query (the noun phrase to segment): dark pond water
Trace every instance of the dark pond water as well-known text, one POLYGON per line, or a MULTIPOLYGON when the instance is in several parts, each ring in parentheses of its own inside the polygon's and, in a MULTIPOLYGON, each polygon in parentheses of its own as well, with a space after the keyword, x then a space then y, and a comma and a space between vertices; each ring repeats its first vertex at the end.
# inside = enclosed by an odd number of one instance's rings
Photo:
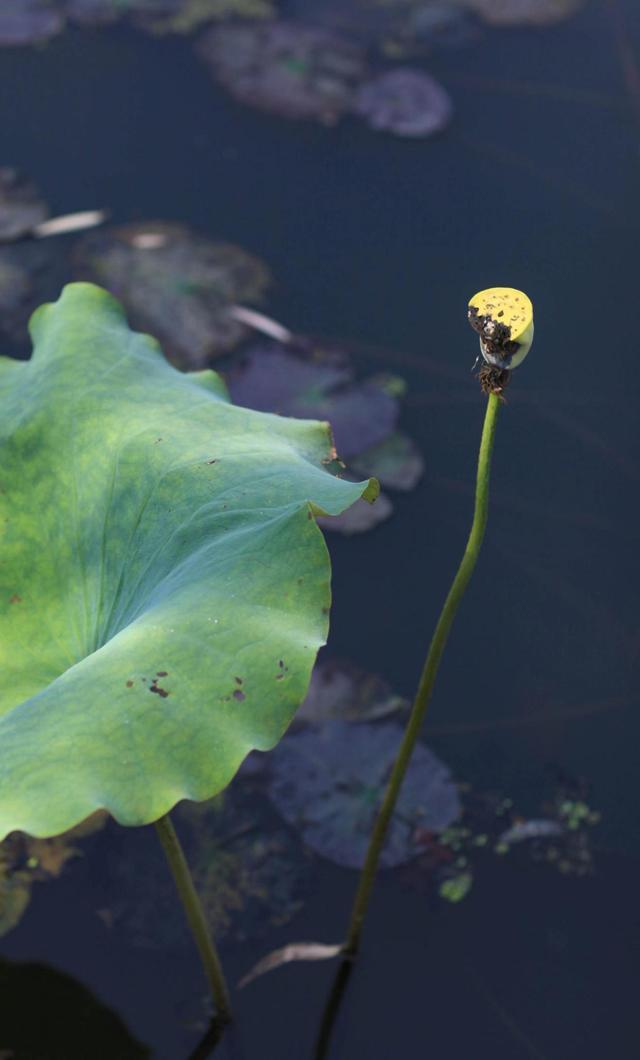
MULTIPOLYGON (((582 878, 527 859, 488 857, 478 866, 470 894, 457 905, 433 900, 398 869, 380 876, 362 949, 327 1055, 334 1060, 489 1057, 493 1060, 637 1058, 640 1038, 638 1007, 640 846, 638 783, 640 637, 637 521, 639 473, 638 246, 640 231, 640 90, 629 67, 629 49, 640 56, 640 27, 635 0, 610 5, 602 0, 553 28, 487 31, 472 46, 438 49, 427 65, 453 96, 457 116, 448 131, 433 140, 409 141, 374 133, 350 120, 333 129, 265 117, 233 103, 213 85, 185 39, 154 39, 126 28, 66 32, 42 48, 0 49, 0 123, 3 161, 27 170, 59 213, 107 203, 117 221, 154 217, 187 221, 211 236, 231 240, 266 259, 279 282, 268 311, 300 331, 340 337, 376 348, 358 355, 359 369, 400 373, 409 385, 402 422, 424 453, 427 471, 416 490, 398 497, 394 517, 366 535, 331 539, 335 598, 329 652, 380 673, 398 693, 412 696, 427 642, 466 538, 483 405, 470 372, 476 349, 464 316, 469 294, 497 282, 523 288, 536 304, 534 352, 515 376, 500 420, 488 539, 444 659, 424 739, 473 790, 503 792, 536 817, 550 768, 583 781, 602 820, 592 834, 594 873, 582 878), (611 17, 616 9, 625 21, 621 45, 611 17)), ((20 925, 1 940, 0 1050, 6 1057, 188 1057, 204 1031, 203 980, 189 944, 145 949, 97 915, 115 856, 131 857, 131 849, 109 828, 58 879, 37 887, 20 925)), ((287 967, 248 986, 236 999, 238 1029, 214 1053, 223 1060, 303 1060, 310 1058, 335 968, 316 964, 287 967)), ((305 885, 305 903, 288 923, 221 947, 229 976, 235 982, 265 951, 295 939, 338 940, 343 933, 357 874, 318 858, 305 885)), ((165 871, 146 831, 139 839, 143 890, 165 871)))

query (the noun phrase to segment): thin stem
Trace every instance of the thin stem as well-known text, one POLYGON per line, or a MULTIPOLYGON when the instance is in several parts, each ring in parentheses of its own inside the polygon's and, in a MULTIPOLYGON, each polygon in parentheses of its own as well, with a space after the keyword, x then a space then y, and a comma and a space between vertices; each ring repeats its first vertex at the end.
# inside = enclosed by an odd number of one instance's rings
POLYGON ((229 1022, 232 1018, 229 993, 218 954, 208 929, 201 903, 197 894, 183 850, 169 815, 168 814, 155 821, 155 827, 173 875, 179 896, 181 900, 209 982, 216 1007, 218 1022, 229 1022))
POLYGON ((353 955, 357 952, 362 927, 374 882, 380 855, 389 825, 409 762, 420 732, 441 659, 455 615, 473 572, 483 540, 487 520, 490 467, 500 398, 492 392, 488 399, 479 453, 473 522, 463 557, 443 607, 428 651, 410 716, 402 741, 372 833, 353 906, 347 939, 344 948, 345 955, 353 955))

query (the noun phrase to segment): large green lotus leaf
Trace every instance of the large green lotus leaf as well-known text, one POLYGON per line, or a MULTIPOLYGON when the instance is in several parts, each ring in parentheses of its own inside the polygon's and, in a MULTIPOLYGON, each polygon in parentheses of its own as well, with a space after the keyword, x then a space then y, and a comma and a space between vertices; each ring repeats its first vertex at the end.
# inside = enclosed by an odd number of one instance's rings
POLYGON ((41 307, 31 320, 35 351, 29 363, 0 359, 0 837, 17 828, 39 837, 63 832, 102 806, 127 826, 152 822, 183 798, 202 800, 225 788, 250 749, 268 750, 278 741, 304 696, 317 650, 326 638, 330 597, 330 568, 326 546, 312 514, 338 514, 363 494, 373 499, 376 483, 351 483, 330 475, 331 440, 327 424, 289 419, 233 406, 215 373, 181 374, 166 362, 154 340, 129 330, 117 301, 91 284, 72 284, 56 304, 41 307))

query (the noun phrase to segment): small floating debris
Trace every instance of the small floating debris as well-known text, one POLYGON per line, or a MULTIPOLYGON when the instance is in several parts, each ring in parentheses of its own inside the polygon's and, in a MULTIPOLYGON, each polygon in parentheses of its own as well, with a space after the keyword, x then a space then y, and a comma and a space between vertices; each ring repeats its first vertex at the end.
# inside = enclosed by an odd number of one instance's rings
POLYGON ((104 223, 108 215, 106 210, 87 210, 59 216, 44 221, 34 226, 30 234, 36 238, 43 238, 76 232, 95 227, 104 223))
POLYGON ((408 68, 395 69, 381 74, 362 84, 356 94, 353 108, 355 113, 364 119, 372 129, 391 132, 398 136, 420 138, 430 136, 445 129, 452 117, 453 106, 450 98, 443 87, 425 72, 408 68))

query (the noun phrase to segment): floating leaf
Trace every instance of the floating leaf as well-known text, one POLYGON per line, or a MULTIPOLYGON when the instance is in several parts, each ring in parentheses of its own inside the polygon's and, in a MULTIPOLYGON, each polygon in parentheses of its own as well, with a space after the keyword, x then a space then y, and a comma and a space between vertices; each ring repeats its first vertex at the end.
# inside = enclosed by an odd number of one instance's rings
POLYGON ((393 505, 387 494, 380 492, 375 505, 371 506, 365 501, 359 500, 346 511, 335 517, 318 519, 318 524, 324 529, 341 533, 348 536, 369 531, 382 522, 386 521, 393 514, 393 505))
POLYGON ((177 0, 174 11, 165 15, 147 16, 137 20, 142 27, 155 34, 173 33, 186 34, 192 32, 207 22, 233 18, 242 19, 263 19, 273 17, 274 7, 270 0, 177 0))
POLYGON ((64 16, 47 0, 3 0, 0 10, 0 45, 25 45, 44 41, 60 32, 64 25, 64 16))
POLYGON ((562 21, 576 13, 584 4, 586 0, 464 0, 467 6, 490 24, 507 26, 527 24, 534 25, 547 25, 562 21))
POLYGON ((395 428, 399 413, 399 401, 389 384, 389 377, 375 377, 356 382, 350 361, 342 353, 317 351, 309 356, 302 356, 277 345, 254 346, 244 355, 241 363, 225 375, 233 400, 252 408, 305 418, 328 420, 331 425, 338 455, 346 460, 385 439, 395 428))
POLYGON ((416 486, 424 471, 424 461, 419 451, 411 439, 402 433, 396 432, 378 444, 359 454, 351 460, 351 466, 356 473, 372 475, 378 479, 381 485, 400 490, 411 490, 416 486))
POLYGON ((451 100, 442 86, 423 71, 406 68, 398 68, 379 75, 361 85, 354 100, 354 112, 364 119, 370 127, 376 130, 391 132, 403 137, 426 137, 442 130, 449 124, 453 111, 451 100))
POLYGON ((57 304, 40 309, 31 324, 36 348, 31 362, 0 361, 2 569, 0 575, 0 836, 16 828, 38 836, 58 834, 103 806, 122 824, 137 825, 155 820, 183 798, 203 800, 224 789, 251 748, 270 749, 279 739, 305 695, 315 655, 326 634, 330 571, 326 547, 309 509, 335 514, 364 494, 375 497, 375 484, 354 484, 333 477, 326 468, 331 443, 325 426, 261 414, 230 405, 218 376, 211 372, 183 376, 165 361, 153 339, 130 332, 117 303, 107 293, 86 283, 68 286, 57 304))
POLYGON ((217 80, 240 102, 290 119, 314 119, 326 124, 333 124, 350 109, 355 89, 366 70, 363 50, 357 45, 330 31, 300 23, 280 21, 279 22, 216 26, 208 31, 198 44, 198 50, 217 80))
POLYGON ((319 724, 333 718, 357 722, 377 720, 406 709, 409 705, 407 700, 394 693, 386 682, 377 675, 368 673, 349 663, 333 660, 323 660, 318 662, 314 668, 306 698, 296 715, 295 724, 319 724))
MULTIPOLYGON (((353 726, 346 722, 334 720, 319 728, 307 728, 289 735, 272 755, 269 795, 284 819, 297 828, 310 848, 341 865, 360 867, 363 863, 371 831, 402 736, 402 728, 391 722, 353 726)), ((457 818, 461 809, 458 792, 447 767, 424 745, 419 744, 414 751, 403 785, 381 858, 381 864, 386 867, 398 865, 418 855, 413 835, 417 829, 443 830, 457 818)))
POLYGON ((343 948, 342 944, 326 944, 315 942, 300 942, 289 944, 272 952, 257 962, 249 972, 239 982, 237 986, 241 989, 257 978, 287 963, 294 961, 314 961, 331 959, 341 954, 343 948))
POLYGON ((438 47, 457 47, 467 44, 477 36, 476 27, 459 0, 365 0, 317 0, 310 11, 307 0, 304 11, 314 22, 345 33, 384 54, 394 58, 411 54, 423 55, 438 47))
POLYGON ((182 367, 200 367, 210 358, 233 347, 245 336, 246 330, 228 311, 233 302, 261 300, 270 276, 263 263, 237 246, 211 241, 178 224, 155 222, 102 229, 86 236, 77 246, 75 271, 78 278, 94 281, 103 285, 122 301, 134 326, 148 331, 161 342, 168 357, 182 367))
MULTIPOLYGON (((0 168, 0 242, 12 241, 32 231, 35 226, 45 221, 49 213, 48 208, 32 181, 14 168, 0 168)), ((2 16, 0 13, 0 28, 2 16)))

